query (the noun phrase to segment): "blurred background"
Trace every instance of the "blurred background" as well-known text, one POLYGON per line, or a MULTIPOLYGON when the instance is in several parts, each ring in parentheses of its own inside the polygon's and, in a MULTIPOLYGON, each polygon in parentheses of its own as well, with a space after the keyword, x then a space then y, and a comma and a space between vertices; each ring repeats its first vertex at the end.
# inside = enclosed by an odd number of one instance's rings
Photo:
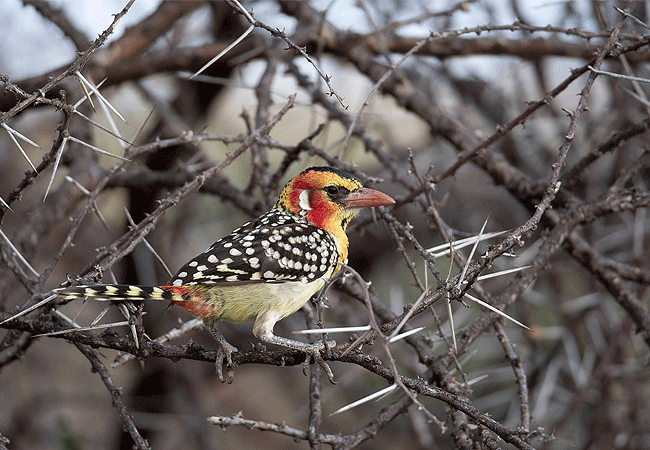
MULTIPOLYGON (((5 0, 0 18, 0 70, 5 91, 0 100, 0 231, 0 320, 40 300, 69 277, 84 276, 104 281, 159 286, 171 278, 156 253, 172 272, 243 222, 271 208, 284 182, 311 164, 338 166, 398 200, 390 212, 363 211, 350 227, 350 265, 370 282, 378 323, 390 323, 421 296, 427 307, 407 322, 424 330, 389 347, 401 375, 451 392, 538 449, 650 449, 650 389, 647 365, 650 344, 648 187, 650 160, 648 145, 648 3, 607 1, 384 1, 330 2, 267 0, 240 2, 259 22, 253 31, 195 78, 189 77, 240 37, 250 26, 235 2, 136 0, 109 36, 80 67, 84 82, 69 68, 125 7, 126 0, 32 1, 5 0), (459 249, 454 261, 427 249, 479 233, 486 220, 485 232, 507 232, 480 244, 474 256, 493 255, 483 273, 529 268, 473 284, 472 294, 530 327, 528 331, 465 298, 463 303, 433 295, 443 279, 459 274, 471 248, 459 249), (553 169, 569 145, 552 208, 517 247, 499 248, 508 233, 528 222, 549 186, 553 169), (227 155, 283 108, 295 93, 295 103, 266 136, 230 162, 227 155), (158 209, 200 173, 226 160, 230 164, 161 214, 158 209), (145 235, 133 234, 125 210, 137 225, 154 213, 156 226, 145 235), (599 69, 628 78, 602 74, 590 85, 597 54, 607 45, 612 49, 599 69), (93 106, 85 99, 92 83, 125 120, 93 95, 93 106), (42 90, 44 98, 32 102, 29 95, 42 90), (451 338, 450 311, 458 345, 451 338), (130 158, 125 162, 96 150, 130 158), (610 43, 613 28, 625 17, 610 43)), ((283 424, 305 432, 315 421, 309 393, 319 393, 322 412, 316 432, 351 439, 338 448, 520 448, 443 401, 420 395, 421 409, 400 391, 333 416, 328 414, 390 384, 370 368, 344 360, 330 362, 338 384, 315 384, 299 365, 243 364, 236 368, 233 385, 220 384, 211 361, 149 357, 124 362, 104 329, 71 336, 36 336, 31 326, 90 325, 107 305, 78 301, 0 325, 0 433, 8 449, 130 449, 134 445, 108 390, 75 343, 97 339, 100 355, 137 428, 153 449, 314 448, 330 446, 260 429, 260 424, 283 424), (233 417, 240 414, 258 425, 220 428, 205 421, 210 416, 233 417)), ((330 287, 323 316, 325 326, 368 325, 368 312, 353 279, 330 287)), ((143 319, 146 335, 155 339, 192 318, 184 311, 148 301, 143 319)), ((240 350, 255 349, 250 324, 222 324, 219 329, 240 350)), ((170 341, 179 346, 191 341, 212 350, 216 345, 206 331, 197 328, 170 341)), ((276 324, 276 334, 286 336, 309 326, 302 311, 276 324)), ((377 341, 362 350, 389 365, 387 354, 377 341)), ((112 307, 99 322, 107 324, 126 320, 112 307)), ((129 326, 111 328, 121 340, 132 339, 129 326)), ((332 336, 343 344, 350 334, 332 336)))

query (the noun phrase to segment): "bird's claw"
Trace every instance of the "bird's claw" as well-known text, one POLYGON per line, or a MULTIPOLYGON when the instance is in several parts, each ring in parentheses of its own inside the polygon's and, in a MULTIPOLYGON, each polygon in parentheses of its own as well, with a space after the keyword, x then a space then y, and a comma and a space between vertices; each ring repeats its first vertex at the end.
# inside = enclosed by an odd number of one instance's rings
POLYGON ((306 351, 307 357, 303 365, 303 373, 306 375, 312 358, 325 372, 327 376, 330 383, 335 384, 334 375, 330 367, 320 355, 320 351, 325 348, 328 348, 336 346, 336 342, 332 340, 330 341, 319 341, 310 346, 306 351))
POLYGON ((226 346, 219 346, 217 352, 215 364, 218 377, 221 383, 227 382, 228 384, 232 384, 234 377, 234 366, 232 360, 232 353, 238 352, 238 349, 231 345, 226 346), (227 378, 224 378, 223 370, 224 360, 225 359, 227 370, 227 378))

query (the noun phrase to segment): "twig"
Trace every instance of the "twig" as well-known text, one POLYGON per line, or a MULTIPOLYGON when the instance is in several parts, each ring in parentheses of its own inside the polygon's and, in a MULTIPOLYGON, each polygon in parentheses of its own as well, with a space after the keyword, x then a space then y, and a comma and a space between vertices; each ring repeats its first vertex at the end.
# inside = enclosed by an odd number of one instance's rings
POLYGON ((113 404, 124 424, 124 426, 134 440, 136 448, 140 450, 149 450, 150 448, 148 443, 141 435, 134 423, 132 418, 127 409, 124 403, 121 389, 115 385, 105 365, 100 362, 97 352, 88 346, 80 343, 75 342, 75 345, 86 358, 90 361, 93 371, 99 375, 111 396, 113 400, 113 404))
POLYGON ((530 420, 529 403, 527 379, 521 359, 517 354, 505 331, 502 321, 495 321, 494 325, 497 336, 504 350, 505 354, 512 366, 518 386, 518 391, 520 402, 521 426, 524 432, 529 432, 530 428, 530 420))

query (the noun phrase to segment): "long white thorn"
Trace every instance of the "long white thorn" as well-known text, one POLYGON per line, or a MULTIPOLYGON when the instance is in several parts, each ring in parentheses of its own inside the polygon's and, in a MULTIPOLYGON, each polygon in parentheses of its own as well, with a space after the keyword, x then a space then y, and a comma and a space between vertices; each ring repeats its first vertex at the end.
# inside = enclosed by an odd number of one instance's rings
POLYGON ((449 255, 453 248, 457 250, 474 244, 477 240, 482 241, 503 235, 508 233, 507 229, 506 231, 486 233, 481 236, 473 236, 446 243, 427 249, 427 252, 433 253, 434 258, 449 255))
POLYGON ((390 343, 396 342, 409 336, 413 334, 417 333, 426 328, 425 326, 421 326, 408 331, 402 333, 390 338, 388 341, 390 343))
POLYGON ((247 36, 252 32, 255 27, 252 24, 243 34, 227 47, 218 54, 191 76, 190 75, 189 80, 191 80, 196 76, 202 73, 206 69, 212 65, 224 55, 237 45, 247 36))
POLYGON ((73 184, 83 193, 88 196, 90 193, 83 185, 76 180, 69 176, 65 176, 65 180, 73 184))
MULTIPOLYGON (((452 339, 454 350, 457 354, 457 343, 455 329, 455 324, 453 315, 453 311, 451 303, 451 299, 449 291, 446 292, 447 307, 447 311, 449 319, 450 327, 450 332, 452 339)), ((451 276, 454 260, 451 256, 449 266, 447 277, 445 281, 448 282, 451 276)), ((451 255, 452 252, 455 252, 455 247, 453 242, 450 242, 449 247, 449 254, 451 255)))
POLYGON ((102 310, 91 323, 90 327, 97 325, 105 315, 106 315, 113 305, 109 304, 103 309, 102 310))
POLYGON ((113 327, 130 325, 128 321, 122 321, 124 322, 119 322, 99 325, 95 326, 81 327, 75 327, 70 329, 53 332, 45 333, 34 335, 32 337, 52 336, 65 334, 78 331, 88 331, 99 330, 113 327))
MULTIPOLYGON (((82 96, 74 105, 75 111, 86 99, 90 100, 90 98, 85 96, 82 96)), ((108 78, 104 78, 101 82, 96 85, 96 88, 99 89, 104 83, 107 79, 108 78)), ((89 92, 89 96, 92 96, 93 92, 89 92)), ((83 86, 84 86, 83 83, 79 83, 83 86)))
POLYGON ((25 309, 25 310, 21 311, 13 316, 10 317, 0 322, 0 325, 17 318, 27 314, 32 311, 42 306, 57 297, 56 294, 52 294, 34 305, 25 309))
POLYGON ((1 124, 10 134, 14 135, 20 139, 35 147, 40 149, 41 147, 35 142, 30 139, 19 132, 15 130, 10 127, 5 123, 1 124))
MULTIPOLYGON (((175 328, 153 340, 159 343, 164 343, 176 338, 188 332, 203 328, 204 326, 203 320, 199 318, 195 318, 181 324, 179 328, 175 328)), ((111 365, 111 368, 116 368, 129 361, 136 358, 133 354, 119 354, 111 365)))
POLYGON ((454 350, 457 354, 457 342, 455 332, 455 326, 453 317, 453 313, 451 303, 451 301, 449 297, 449 292, 447 292, 447 310, 449 318, 450 328, 450 332, 452 339, 454 350))
POLYGON ((131 141, 127 141, 131 146, 135 146, 134 142, 135 142, 142 132, 144 128, 152 116, 156 108, 152 108, 146 117, 138 127, 133 134, 130 140, 131 141))
POLYGON ((38 173, 36 168, 27 154, 18 141, 14 135, 21 137, 24 140, 37 147, 39 147, 34 142, 28 139, 24 136, 11 128, 5 123, 1 124, 1 125, 7 132, 10 138, 13 142, 18 148, 22 155, 26 160, 32 168, 35 173, 38 173))
POLYGON ((464 295, 471 300, 499 315, 512 322, 528 330, 532 329, 525 325, 508 315, 499 310, 493 306, 467 293, 464 295))
POLYGON ((650 83, 650 79, 646 78, 639 77, 620 74, 612 72, 604 71, 596 69, 589 65, 588 64, 587 69, 597 74, 608 76, 614 78, 625 79, 625 80, 641 82, 646 83, 650 83))
POLYGON ((466 275, 468 268, 472 260, 474 254, 483 234, 483 233, 488 221, 488 219, 486 219, 473 246, 465 265, 464 265, 462 273, 459 279, 460 282, 465 279, 465 275, 466 275))
POLYGON ((0 235, 7 244, 11 249, 15 255, 22 263, 35 277, 39 277, 39 274, 23 256, 19 251, 0 228, 0 235))
MULTIPOLYGON (((118 309, 126 319, 130 321, 130 319, 132 316, 127 307, 127 304, 123 303, 119 303, 117 306, 118 309)), ((139 348, 139 341, 136 328, 134 324, 127 322, 128 325, 131 331, 132 335, 136 348, 139 348)))
POLYGON ((86 86, 78 77, 77 79, 84 92, 87 99, 90 104, 91 108, 96 112, 96 109, 91 97, 91 95, 86 86))
POLYGON ((128 145, 133 145, 133 144, 118 134, 110 130, 79 111, 75 110, 74 109, 74 113, 78 115, 96 127, 107 133, 128 145))
POLYGON ((125 161, 130 162, 130 160, 126 158, 119 156, 97 147, 83 141, 73 136, 70 136, 68 140, 78 143, 99 153, 115 158, 125 161))
POLYGON ((0 203, 8 209, 8 210, 13 211, 6 201, 1 197, 0 198, 0 203))
POLYGON ((75 328, 81 328, 81 325, 80 325, 73 319, 62 313, 62 312, 58 310, 54 310, 53 313, 59 317, 67 323, 75 328))
MULTIPOLYGON (((107 223, 98 206, 94 198, 92 201, 92 207, 95 212, 105 228, 108 229, 110 228, 107 223)), ((79 190, 87 196, 91 196, 91 193, 80 183, 76 180, 69 176, 65 176, 66 181, 73 183, 79 190)))
POLYGON ((359 344, 365 340, 371 333, 371 330, 367 330, 364 334, 360 336, 345 350, 343 352, 340 356, 343 357, 351 352, 359 346, 359 344))
POLYGON ((66 143, 69 137, 63 137, 61 145, 56 153, 52 174, 49 181, 43 200, 44 203, 49 192, 56 174, 64 149, 66 143))
POLYGON ((382 397, 382 396, 395 390, 398 386, 395 384, 362 398, 343 407, 329 414, 329 416, 333 416, 351 409, 355 407, 368 402, 376 398, 382 397))
POLYGON ((479 281, 505 275, 523 270, 532 267, 531 265, 527 265, 525 266, 508 269, 493 273, 479 276, 476 281, 479 281))
MULTIPOLYGON (((117 138, 122 148, 127 148, 126 144, 133 145, 132 143, 126 140, 121 136, 113 119, 113 118, 104 102, 100 100, 100 105, 110 125, 114 131, 112 131, 93 120, 76 109, 89 97, 84 96, 74 104, 74 113, 82 117, 82 118, 100 129, 117 138)), ((97 84, 95 91, 106 81, 105 77, 101 82, 97 84)), ((89 93, 92 95, 94 91, 89 93)))
POLYGON ((362 331, 367 331, 371 329, 370 324, 365 326, 345 327, 321 328, 300 330, 292 332, 295 334, 309 334, 332 333, 340 333, 347 332, 352 333, 362 331))
POLYGON ((98 98, 102 104, 104 104, 116 115, 124 122, 127 123, 125 119, 110 103, 99 91, 94 85, 85 78, 83 76, 79 70, 75 74, 82 82, 86 84, 86 86, 92 90, 98 98))
MULTIPOLYGON (((148 249, 154 256, 163 267, 166 272, 171 279, 173 275, 169 268, 166 264, 162 258, 156 251, 152 245, 150 244, 146 238, 143 238, 143 242, 148 249)), ((131 226, 135 227, 136 225, 126 206, 124 206, 124 210, 128 221, 131 226)))
POLYGON ((489 378, 490 375, 488 374, 484 374, 470 380, 468 380, 467 385, 470 386, 471 386, 480 382, 488 378, 489 378))
POLYGON ((390 335, 389 338, 395 337, 401 330, 405 324, 414 314, 416 309, 426 296, 428 289, 425 289, 420 295, 419 297, 410 309, 390 335))

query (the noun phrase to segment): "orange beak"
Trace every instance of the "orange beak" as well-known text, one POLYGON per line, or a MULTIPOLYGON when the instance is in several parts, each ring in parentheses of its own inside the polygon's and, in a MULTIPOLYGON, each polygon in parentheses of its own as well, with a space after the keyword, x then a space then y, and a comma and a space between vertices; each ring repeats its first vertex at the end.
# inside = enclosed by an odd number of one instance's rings
POLYGON ((372 189, 363 187, 352 192, 345 198, 344 207, 347 209, 367 207, 384 206, 396 203, 391 197, 379 191, 372 189))

